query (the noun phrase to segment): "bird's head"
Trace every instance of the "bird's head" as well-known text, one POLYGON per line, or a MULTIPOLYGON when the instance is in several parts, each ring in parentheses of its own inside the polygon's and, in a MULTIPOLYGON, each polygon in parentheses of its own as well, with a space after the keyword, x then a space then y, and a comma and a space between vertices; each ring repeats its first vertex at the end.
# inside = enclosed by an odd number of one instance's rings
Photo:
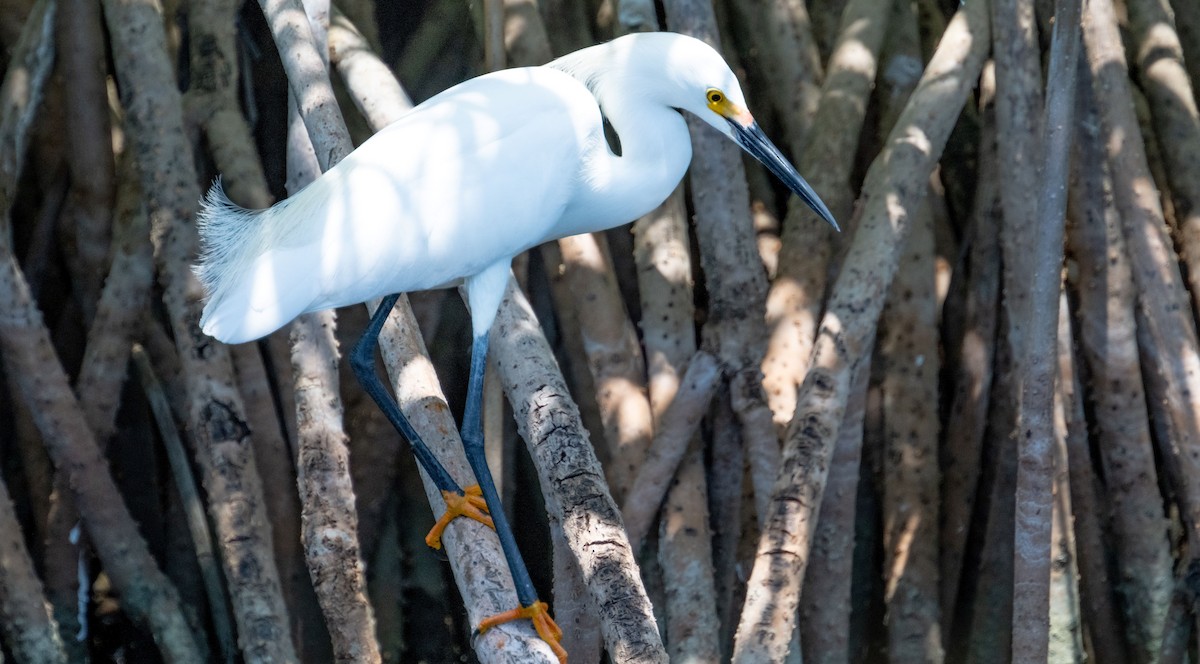
POLYGON ((838 230, 838 225, 830 211, 811 187, 764 133, 750 112, 736 76, 718 52, 703 41, 680 35, 671 35, 668 53, 668 67, 677 87, 672 93, 682 98, 675 103, 678 107, 691 113, 726 136, 759 161, 818 214, 838 230))

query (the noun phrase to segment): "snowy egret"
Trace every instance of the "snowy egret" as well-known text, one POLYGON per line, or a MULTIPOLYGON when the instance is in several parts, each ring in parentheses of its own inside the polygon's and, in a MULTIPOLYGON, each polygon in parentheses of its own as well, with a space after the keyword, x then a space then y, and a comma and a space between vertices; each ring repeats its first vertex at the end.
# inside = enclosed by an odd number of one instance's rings
POLYGON ((507 522, 485 461, 480 420, 481 390, 490 329, 507 284, 512 257, 543 242, 626 223, 658 206, 681 180, 691 159, 691 141, 680 109, 697 116, 753 155, 836 229, 831 212, 753 120, 735 75, 716 51, 697 39, 669 33, 642 33, 580 50, 540 67, 505 70, 472 79, 435 96, 377 134, 302 191, 266 210, 246 210, 231 203, 218 184, 209 191, 198 219, 203 249, 196 271, 209 295, 200 324, 204 332, 226 343, 248 342, 274 331, 302 313, 384 298, 349 358, 360 382, 411 444, 420 463, 442 491, 448 509, 429 536, 434 547, 448 520, 465 515, 495 527, 513 576, 520 608, 484 622, 483 630, 501 621, 530 616, 542 637, 566 660, 544 603, 539 602, 507 522), (462 441, 479 486, 465 490, 454 481, 413 430, 374 372, 374 347, 398 293, 449 286, 464 280, 474 335, 462 441), (615 152, 605 139, 603 120, 610 122, 620 144, 615 152))

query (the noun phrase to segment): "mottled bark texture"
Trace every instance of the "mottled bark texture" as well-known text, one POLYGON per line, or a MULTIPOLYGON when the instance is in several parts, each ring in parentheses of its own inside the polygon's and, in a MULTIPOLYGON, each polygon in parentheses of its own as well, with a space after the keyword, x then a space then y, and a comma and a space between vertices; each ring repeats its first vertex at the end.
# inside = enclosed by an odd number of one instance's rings
POLYGON ((769 81, 762 91, 769 97, 757 104, 770 103, 782 129, 785 144, 795 156, 804 153, 806 144, 815 133, 812 128, 822 94, 823 69, 805 2, 798 0, 751 0, 746 2, 729 3, 732 10, 744 13, 750 34, 755 35, 761 72, 769 81))
POLYGON ((1102 121, 1102 140, 1113 178, 1114 195, 1129 255, 1141 313, 1138 326, 1139 345, 1148 381, 1149 403, 1161 404, 1168 440, 1158 440, 1165 465, 1176 470, 1171 479, 1177 484, 1182 519, 1187 530, 1188 557, 1194 559, 1200 554, 1200 488, 1195 485, 1200 473, 1200 403, 1186 395, 1200 394, 1200 353, 1188 298, 1168 234, 1158 196, 1148 171, 1145 152, 1129 90, 1124 56, 1111 0, 1090 0, 1084 13, 1084 37, 1095 94, 1102 121))
MULTIPOLYGON (((765 314, 767 287, 766 274, 758 257, 756 237, 750 219, 749 191, 739 148, 699 119, 688 116, 694 158, 689 174, 695 213, 695 229, 709 302, 708 316, 702 331, 702 348, 718 357, 729 380, 732 404, 741 426, 746 455, 750 461, 757 504, 765 509, 773 474, 763 470, 778 466, 780 451, 761 381, 761 367, 766 341, 765 314)), ((716 20, 711 3, 699 0, 672 0, 664 4, 668 29, 706 41, 719 51, 721 47, 716 20)), ((759 512, 760 522, 766 516, 759 512)))
POLYGON ((1175 25, 1184 55, 1184 63, 1189 73, 1189 78, 1192 82, 1194 101, 1200 105, 1200 6, 1185 0, 1171 0, 1170 6, 1173 11, 1175 25))
POLYGON ((77 298, 88 320, 94 316, 109 261, 109 250, 115 189, 115 171, 106 84, 105 40, 102 30, 99 4, 90 0, 63 0, 57 16, 57 45, 58 69, 66 83, 63 87, 67 117, 65 127, 72 158, 67 161, 71 182, 59 224, 70 230, 62 235, 69 243, 67 255, 76 257, 74 284, 80 291, 77 298))
POLYGON ((232 619, 227 609, 228 598, 224 588, 209 526, 204 514, 204 508, 187 455, 164 391, 152 367, 149 356, 138 343, 132 346, 132 360, 135 366, 144 392, 157 424, 171 469, 174 483, 187 518, 187 527, 200 571, 214 631, 222 659, 228 662, 235 660, 237 648, 232 619))
MULTIPOLYGON (((330 657, 329 638, 319 606, 314 601, 313 589, 301 546, 299 497, 296 488, 296 459, 280 425, 269 380, 260 349, 257 344, 242 344, 231 349, 241 393, 246 402, 248 423, 253 433, 254 450, 263 485, 267 513, 271 521, 275 558, 291 623, 291 634, 301 659, 330 657)), ((240 108, 236 19, 242 3, 230 0, 191 4, 188 15, 189 47, 192 83, 185 95, 185 106, 190 118, 202 128, 216 169, 231 200, 249 208, 265 208, 274 202, 252 136, 250 126, 240 108)), ((291 420, 292 409, 285 414, 291 420)))
POLYGON ((919 204, 882 317, 877 361, 884 376, 882 380, 884 435, 884 538, 889 659, 893 662, 941 662, 944 656, 939 607, 937 529, 939 518, 938 418, 932 408, 938 403, 937 377, 939 370, 937 326, 938 314, 934 278, 933 221, 927 201, 919 204))
POLYGON ((21 528, 6 485, 0 480, 0 618, 2 622, 0 629, 16 661, 44 664, 66 663, 67 659, 62 640, 53 613, 22 537, 21 528))
MULTIPOLYGON (((434 454, 461 487, 475 483, 458 433, 410 309, 401 297, 385 325, 380 337, 380 349, 400 408, 434 454)), ((467 610, 469 623, 473 628, 485 618, 515 608, 517 600, 505 559, 494 531, 471 519, 453 519, 443 534, 442 541, 467 610)), ((474 639, 475 652, 482 662, 552 662, 556 660, 548 645, 541 641, 527 621, 514 621, 499 626, 474 639)), ((421 475, 426 496, 436 516, 440 516, 442 501, 440 490, 422 470, 421 475)))
MULTIPOLYGON (((634 223, 634 255, 638 270, 640 299, 643 314, 642 327, 646 350, 650 404, 654 414, 656 431, 662 431, 667 412, 679 396, 684 365, 694 356, 696 346, 691 263, 682 188, 677 188, 658 209, 634 223)), ((701 438, 695 434, 661 510, 658 545, 665 590, 666 639, 672 661, 717 662, 720 657, 719 623, 716 602, 708 504, 709 496, 701 438)))
MULTIPOLYGON (((400 297, 380 336, 380 348, 398 404, 416 430, 455 480, 464 486, 474 483, 458 434, 406 297, 400 297)), ((485 618, 513 608, 517 601, 503 553, 493 532, 469 519, 454 519, 443 534, 443 544, 473 627, 485 618)), ((368 116, 375 130, 402 114, 412 103, 393 77, 383 77, 382 63, 356 39, 352 27, 336 21, 331 36, 334 63, 360 107, 372 109, 368 116)), ((524 620, 501 625, 473 640, 475 654, 484 662, 555 661, 552 652, 524 620)), ((435 515, 440 515, 441 493, 422 470, 423 488, 435 515)))
POLYGON ((856 369, 842 424, 831 460, 810 559, 805 572, 804 591, 800 598, 799 635, 801 651, 788 656, 800 655, 803 662, 811 664, 841 664, 852 651, 852 613, 854 606, 852 587, 856 547, 866 545, 858 541, 856 523, 859 506, 860 465, 863 460, 864 422, 867 407, 870 366, 866 361, 856 369))
MULTIPOLYGON (((1200 111, 1197 107, 1194 86, 1184 65, 1184 53, 1166 0, 1133 0, 1127 3, 1131 46, 1137 67, 1142 90, 1149 100, 1175 213, 1174 230, 1178 234, 1182 257, 1187 267, 1187 276, 1194 304, 1200 292, 1200 111)), ((1194 6, 1181 11, 1195 11, 1194 6)))
MULTIPOLYGON (((1036 195, 1036 235, 1031 247, 1030 300, 1024 317, 1028 322, 1028 337, 1018 364, 1020 375, 1020 395, 1018 411, 1018 470, 1016 501, 1013 634, 1011 639, 1015 661, 1040 661, 1048 655, 1050 634, 1045 627, 1049 617, 1055 443, 1053 406, 1055 389, 1059 300, 1067 191, 1067 176, 1073 125, 1078 54, 1080 50, 1079 26, 1082 0, 1058 0, 1055 5, 1055 26, 1052 37, 1046 102, 1041 125, 1039 179, 1036 195)), ((1004 97, 1004 87, 998 87, 998 95, 1004 97)))
MULTIPOLYGON (((331 310, 303 315, 290 325, 291 356, 298 436, 297 482, 301 493, 301 528, 308 568, 330 634, 336 661, 378 662, 380 658, 372 610, 367 598, 365 569, 359 547, 357 518, 339 388, 337 344, 334 335, 337 319, 331 310)), ((288 191, 293 195, 354 150, 336 101, 328 71, 325 31, 330 5, 328 1, 274 1, 261 2, 289 80, 288 191)))
MULTIPOLYGON (((1122 630, 1103 542, 1103 518, 1111 503, 1101 491, 1101 485, 1094 471, 1092 454, 1088 447, 1088 427, 1084 410, 1082 383, 1078 369, 1080 365, 1075 356, 1075 334, 1071 328, 1068 308, 1064 302, 1060 316, 1058 339, 1058 365, 1059 379, 1056 392, 1056 427, 1065 447, 1063 459, 1058 460, 1058 471, 1067 473, 1070 514, 1061 515, 1064 520, 1069 518, 1075 544, 1074 555, 1079 575, 1078 590, 1080 610, 1072 614, 1080 617, 1090 637, 1093 656, 1102 664, 1131 661, 1125 643, 1137 644, 1134 639, 1122 639, 1122 630)), ((1166 576, 1169 602, 1170 574, 1169 568, 1166 576)), ((1140 656, 1133 661, 1149 661, 1140 656)), ((1139 618, 1131 616, 1131 625, 1139 618)), ((1096 162, 1088 162, 1099 166, 1103 161, 1096 162)))
MULTIPOLYGON (((591 373, 609 452, 607 472, 615 498, 621 501, 626 497, 646 457, 654 431, 654 423, 645 389, 645 366, 636 330, 629 318, 619 290, 603 236, 587 234, 559 239, 567 286, 578 306, 576 313, 583 345, 591 373)), ((657 511, 657 502, 651 508, 657 511)))
POLYGON ((988 42, 988 20, 985 3, 971 0, 956 14, 918 86, 892 132, 882 154, 874 161, 864 185, 862 221, 835 286, 818 338, 813 364, 801 388, 799 404, 785 443, 783 461, 748 586, 734 656, 735 662, 777 661, 785 653, 795 626, 800 585, 811 542, 815 513, 823 493, 828 464, 844 412, 852 371, 866 353, 885 295, 897 267, 899 248, 908 231, 909 211, 926 192, 928 177, 984 61, 988 42))
MULTIPOLYGON (((1095 437, 1104 478, 1105 509, 1120 576, 1116 587, 1125 616, 1126 641, 1132 646, 1134 662, 1156 662, 1164 622, 1174 586, 1167 520, 1159 485, 1137 342, 1135 285, 1119 212, 1115 207, 1112 178, 1105 162, 1097 107, 1089 80, 1080 88, 1080 122, 1076 124, 1076 163, 1081 165, 1072 180, 1070 225, 1067 240, 1070 253, 1078 268, 1075 286, 1078 297, 1078 339, 1095 422, 1095 437)), ((1070 452, 1073 474, 1076 464, 1088 466, 1087 457, 1077 461, 1078 452, 1070 452)), ((1077 487, 1073 478, 1072 491, 1087 491, 1091 485, 1077 487)), ((1081 512, 1080 500, 1072 499, 1077 513, 1081 512)))
POLYGON ((955 616, 964 571, 964 559, 975 505, 993 384, 993 370, 996 354, 1001 268, 1001 253, 998 234, 1002 223, 998 181, 999 173, 993 100, 995 91, 994 66, 985 68, 980 87, 980 105, 983 121, 978 177, 974 206, 967 227, 968 256, 963 267, 956 270, 955 279, 966 282, 962 316, 962 334, 957 349, 949 349, 955 369, 952 385, 953 392, 944 431, 942 501, 940 544, 943 631, 948 637, 955 616))
MULTIPOLYGON (((828 71, 805 151, 799 153, 798 168, 840 222, 849 223, 854 195, 850 178, 855 152, 878 66, 878 59, 891 14, 891 3, 872 0, 848 2, 836 45, 828 63, 828 71)), ((783 225, 778 271, 771 285, 765 308, 770 337, 763 363, 763 383, 776 426, 782 435, 794 412, 797 390, 806 373, 824 300, 829 264, 833 251, 833 233, 826 223, 795 195, 789 201, 783 225)))
POLYGON ((594 606, 601 615, 605 644, 611 657, 620 662, 667 662, 667 658, 620 515, 605 482, 601 468, 583 430, 576 406, 570 401, 562 376, 524 296, 511 283, 493 328, 491 346, 521 434, 536 465, 546 504, 553 518, 561 519, 563 532, 579 563, 594 606))
MULTIPOLYGON (((201 662, 205 658, 184 618, 177 593, 158 568, 119 495, 50 340, 50 335, 14 256, 9 216, 26 150, 29 126, 38 108, 53 59, 52 33, 56 3, 43 0, 32 7, 19 40, 15 44, 0 93, 0 312, 0 347, 6 357, 6 368, 31 412, 57 470, 64 475, 98 554, 116 588, 124 595, 127 614, 154 634, 162 651, 175 662, 201 662)), ((16 605, 9 604, 5 612, 14 625, 37 631, 39 623, 47 633, 37 636, 38 647, 49 661, 66 658, 49 614, 29 622, 17 614, 16 605)), ((20 548, 4 547, 14 557, 6 586, 21 595, 25 606, 43 601, 40 587, 12 585, 22 570, 20 548)), ((21 636, 15 646, 17 656, 40 660, 21 636)), ((3 530, 16 536, 20 528, 10 523, 3 530)), ((37 581, 30 573, 25 581, 37 581)))
POLYGON ((718 361, 711 355, 702 351, 694 355, 688 363, 677 392, 658 421, 658 431, 627 497, 622 510, 630 540, 635 549, 639 547, 649 532, 678 467, 690 447, 690 442, 698 432, 701 420, 719 384, 720 372, 718 361))
POLYGON ((183 126, 182 100, 169 62, 162 15, 156 4, 135 0, 104 1, 105 16, 112 42, 113 57, 121 89, 130 149, 134 152, 155 248, 155 259, 188 391, 188 422, 209 499, 209 512, 215 524, 240 635, 243 655, 248 661, 295 661, 295 654, 287 631, 288 621, 272 553, 270 531, 242 402, 235 388, 228 349, 206 338, 197 327, 204 292, 190 269, 197 243, 190 221, 200 196, 193 156, 183 126))
MULTIPOLYGON (((1078 581, 1080 571, 1077 539, 1071 521, 1072 515, 1079 512, 1073 505, 1067 466, 1069 436, 1086 437, 1086 425, 1080 401, 1074 397, 1078 392, 1065 392, 1057 388, 1054 397, 1054 423, 1055 433, 1053 503, 1051 542, 1052 563, 1049 584, 1049 616, 1047 662, 1075 663, 1088 659, 1084 647, 1084 627, 1079 619, 1081 612, 1081 600, 1078 581)), ((1065 294, 1060 297, 1060 319, 1057 339, 1072 340, 1065 294)), ((1065 366, 1059 361, 1057 374, 1065 380, 1075 381, 1074 366, 1065 366)), ((1062 345, 1057 348, 1062 359, 1062 345)))

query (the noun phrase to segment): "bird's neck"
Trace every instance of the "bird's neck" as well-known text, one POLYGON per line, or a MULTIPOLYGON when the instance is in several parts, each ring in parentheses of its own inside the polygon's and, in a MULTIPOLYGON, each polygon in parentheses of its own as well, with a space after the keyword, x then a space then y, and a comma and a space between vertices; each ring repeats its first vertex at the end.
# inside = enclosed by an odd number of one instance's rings
POLYGON ((589 151, 587 180, 575 211, 583 228, 580 232, 604 229, 629 222, 651 211, 665 200, 684 175, 691 158, 691 143, 686 123, 678 111, 660 104, 634 98, 602 104, 602 110, 617 136, 620 144, 620 154, 615 154, 602 138, 589 151))

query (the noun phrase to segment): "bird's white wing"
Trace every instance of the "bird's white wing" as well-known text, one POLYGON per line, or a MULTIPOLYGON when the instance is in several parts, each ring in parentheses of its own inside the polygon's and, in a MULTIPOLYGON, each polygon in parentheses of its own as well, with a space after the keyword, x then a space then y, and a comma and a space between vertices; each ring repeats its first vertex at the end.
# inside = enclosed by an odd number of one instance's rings
POLYGON ((364 143, 343 161, 299 193, 265 211, 246 211, 227 204, 218 191, 206 204, 200 229, 206 250, 198 271, 211 295, 202 323, 205 332, 230 343, 255 339, 280 327, 300 313, 361 302, 385 294, 445 286, 555 235, 555 226, 578 186, 583 156, 600 135, 600 113, 588 90, 568 75, 544 67, 503 71, 468 81, 429 100, 364 143))

